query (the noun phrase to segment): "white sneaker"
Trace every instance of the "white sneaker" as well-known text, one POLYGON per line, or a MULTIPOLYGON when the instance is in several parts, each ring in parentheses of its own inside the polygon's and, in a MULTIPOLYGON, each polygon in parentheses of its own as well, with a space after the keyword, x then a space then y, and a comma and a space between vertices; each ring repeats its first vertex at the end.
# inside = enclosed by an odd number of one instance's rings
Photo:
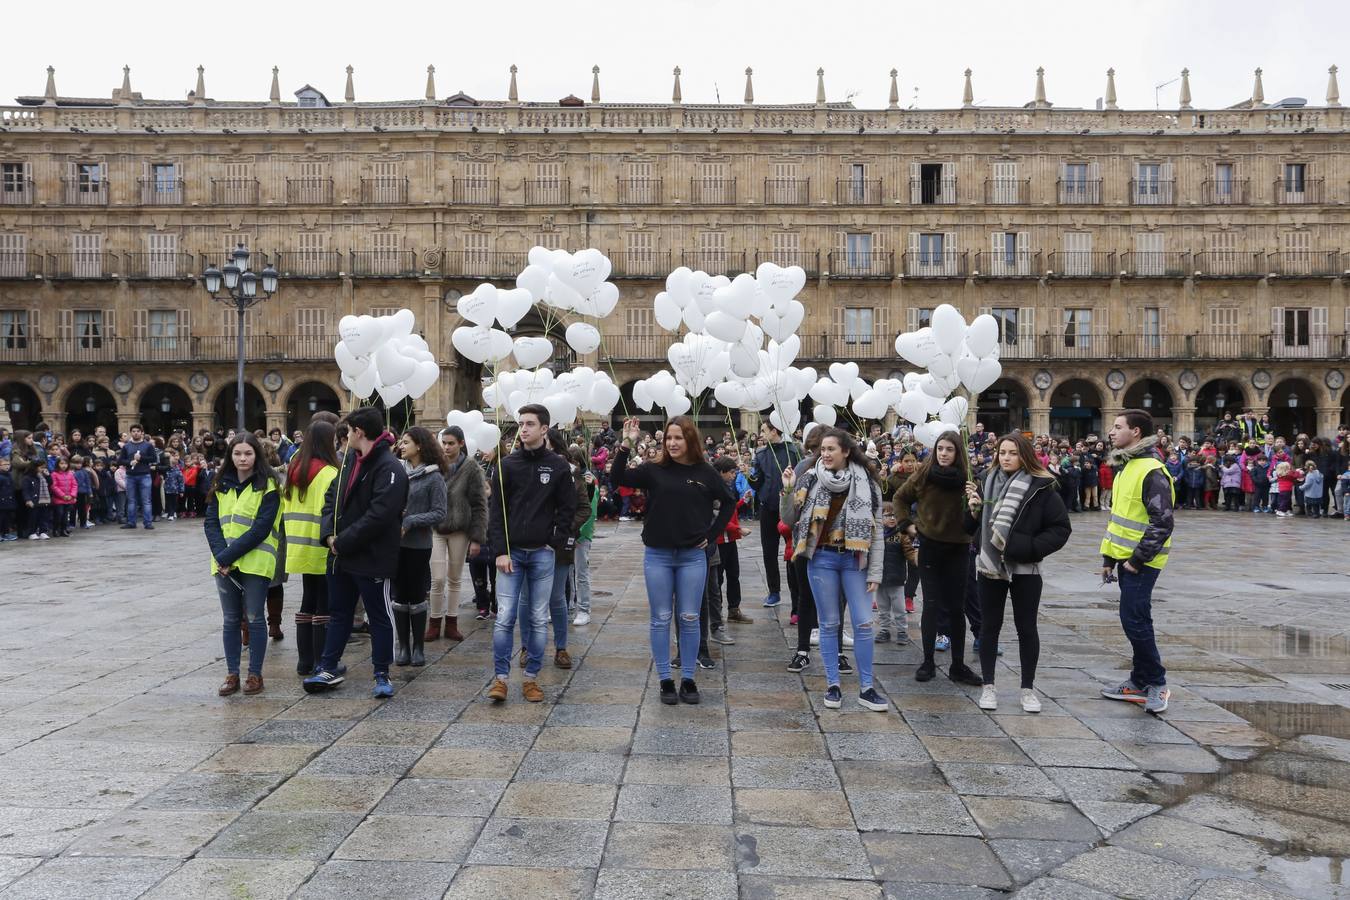
POLYGON ((573 626, 581 626, 589 624, 591 620, 589 613, 583 612, 577 612, 572 622, 573 626))
POLYGON ((811 629, 809 640, 810 646, 819 646, 820 641, 819 638, 819 629, 811 629))
POLYGON ((979 709, 992 711, 997 709, 997 693, 994 685, 987 684, 983 686, 978 702, 979 709))
POLYGON ((1024 711, 1028 713, 1039 713, 1042 709, 1041 703, 1034 690, 1035 689, 1022 689, 1021 694, 1021 704, 1024 711))
POLYGON ((28 536, 28 540, 40 540, 41 538, 38 533, 33 533, 28 536))
POLYGON ((38 536, 40 540, 50 540, 50 535, 46 533, 42 533, 38 536))
POLYGON ((618 520, 620 522, 628 522, 632 521, 632 518, 628 516, 620 516, 618 520))
POLYGON ((842 648, 852 648, 854 645, 854 639, 852 635, 846 632, 842 632, 842 648))

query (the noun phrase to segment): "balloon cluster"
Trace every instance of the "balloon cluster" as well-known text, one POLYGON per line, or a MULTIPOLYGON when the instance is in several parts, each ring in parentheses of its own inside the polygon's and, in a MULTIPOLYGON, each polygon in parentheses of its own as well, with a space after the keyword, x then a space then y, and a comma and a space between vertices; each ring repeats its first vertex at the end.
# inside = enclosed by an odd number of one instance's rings
POLYGON ((792 433, 801 420, 798 405, 818 379, 814 369, 793 367, 801 342, 796 333, 805 316, 805 306, 795 298, 805 285, 805 272, 800 266, 781 267, 767 262, 760 265, 754 275, 741 274, 732 279, 680 266, 666 278, 666 290, 657 294, 653 302, 656 321, 665 331, 687 330, 681 340, 671 343, 666 356, 671 367, 636 383, 632 394, 637 405, 647 411, 658 405, 670 417, 688 412, 694 398, 711 388, 717 401, 726 407, 762 410, 774 408, 769 420, 784 432, 792 433))
POLYGON ((500 428, 494 423, 485 421, 481 410, 462 411, 454 410, 446 415, 447 426, 459 426, 465 435, 465 452, 471 457, 481 451, 494 448, 502 438, 500 428))
POLYGON ((897 335, 895 346, 897 353, 908 362, 927 371, 905 375, 902 394, 895 405, 898 414, 913 424, 915 437, 927 446, 933 446, 938 436, 945 431, 959 431, 969 411, 970 399, 950 395, 961 386, 973 397, 990 387, 1001 375, 997 321, 988 314, 979 315, 968 325, 959 311, 949 304, 942 304, 933 311, 930 326, 897 335))
POLYGON ((333 351, 341 374, 341 384, 358 397, 366 400, 377 392, 388 408, 407 398, 419 398, 439 379, 440 370, 425 340, 412 332, 415 321, 414 314, 407 308, 389 316, 344 316, 339 323, 340 340, 333 351))

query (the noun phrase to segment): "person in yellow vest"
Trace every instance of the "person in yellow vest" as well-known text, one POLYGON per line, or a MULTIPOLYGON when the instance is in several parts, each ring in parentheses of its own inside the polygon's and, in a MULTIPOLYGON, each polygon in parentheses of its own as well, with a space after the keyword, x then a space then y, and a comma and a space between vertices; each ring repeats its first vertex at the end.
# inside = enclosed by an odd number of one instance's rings
POLYGON ((250 635, 248 676, 243 688, 245 694, 256 694, 263 690, 262 669, 267 646, 264 612, 268 588, 277 567, 280 491, 274 472, 265 464, 261 443, 253 433, 242 432, 231 438, 225 458, 208 496, 204 526, 212 557, 211 570, 215 578, 223 615, 223 641, 228 674, 218 693, 225 697, 240 691, 241 618, 246 618, 250 635))
POLYGON ((1118 578, 1120 590, 1120 620, 1134 653, 1131 675, 1117 687, 1101 690, 1104 697, 1139 704, 1152 714, 1166 711, 1170 696, 1155 635, 1151 611, 1151 598, 1154 585, 1168 561, 1173 525, 1174 486, 1170 475, 1158 457, 1153 420, 1148 412, 1132 408, 1117 416, 1110 431, 1112 446, 1107 459, 1115 473, 1109 521, 1101 545, 1103 581, 1118 578))
POLYGON ((328 549, 321 540, 322 507, 329 487, 338 474, 335 427, 331 421, 317 419, 311 422, 298 449, 288 465, 286 483, 282 493, 281 521, 287 544, 285 566, 287 573, 301 575, 303 588, 301 608, 295 615, 298 658, 297 673, 302 676, 311 675, 325 644, 329 619, 327 581, 328 549))

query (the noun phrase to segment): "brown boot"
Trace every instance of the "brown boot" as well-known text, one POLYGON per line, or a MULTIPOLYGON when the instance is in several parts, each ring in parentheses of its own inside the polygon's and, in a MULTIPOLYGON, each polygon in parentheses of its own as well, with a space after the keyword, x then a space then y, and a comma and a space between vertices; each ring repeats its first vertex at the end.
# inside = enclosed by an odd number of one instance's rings
POLYGON ((438 640, 441 636, 441 619, 438 617, 432 617, 428 619, 428 625, 423 638, 425 642, 438 640))
POLYGON ((280 640, 284 638, 284 634, 281 630, 281 617, 283 598, 268 596, 266 600, 266 608, 269 637, 273 640, 280 640))
POLYGON ((261 675, 253 674, 249 674, 245 682, 243 690, 244 694, 249 695, 260 693, 264 687, 261 675))
POLYGON ((463 635, 458 629, 457 620, 457 616, 447 616, 445 619, 445 636, 447 640, 461 642, 465 639, 463 635))
POLYGON ((239 691, 240 687, 240 680, 238 674, 227 674, 226 678, 218 690, 218 695, 223 696, 229 696, 239 691))

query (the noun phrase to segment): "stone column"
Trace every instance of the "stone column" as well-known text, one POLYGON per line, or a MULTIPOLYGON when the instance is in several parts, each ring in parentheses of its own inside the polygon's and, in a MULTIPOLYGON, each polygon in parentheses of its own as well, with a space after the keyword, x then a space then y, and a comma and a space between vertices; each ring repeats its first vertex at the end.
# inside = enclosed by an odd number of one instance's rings
MULTIPOLYGON (((138 411, 134 411, 130 413, 122 412, 117 412, 117 429, 119 434, 130 431, 130 426, 138 422, 140 417, 138 411)), ((117 436, 111 436, 115 440, 117 436)))
POLYGON ((274 427, 280 429, 283 435, 287 434, 286 409, 268 409, 265 414, 265 431, 269 434, 274 427))
POLYGON ((1337 431, 1338 426, 1342 421, 1342 409, 1338 406, 1320 406, 1316 408, 1317 414, 1317 435, 1325 437, 1334 437, 1337 431))
POLYGON ((1050 407, 1046 405, 1037 405, 1033 404, 1028 407, 1030 428, 1034 436, 1048 434, 1050 429, 1050 407))
POLYGON ((214 431, 214 412, 210 410, 202 410, 194 409, 192 413, 192 420, 193 436, 200 435, 203 430, 209 430, 214 431))
MULTIPOLYGON (((1172 408, 1173 420, 1173 433, 1176 437, 1193 435, 1195 430, 1195 415, 1196 411, 1194 405, 1184 405, 1174 404, 1172 408)), ((1104 429, 1110 426, 1104 424, 1104 429)))
POLYGON ((63 411, 49 411, 44 408, 40 419, 45 422, 54 434, 58 433, 64 435, 66 431, 67 413, 63 411))

